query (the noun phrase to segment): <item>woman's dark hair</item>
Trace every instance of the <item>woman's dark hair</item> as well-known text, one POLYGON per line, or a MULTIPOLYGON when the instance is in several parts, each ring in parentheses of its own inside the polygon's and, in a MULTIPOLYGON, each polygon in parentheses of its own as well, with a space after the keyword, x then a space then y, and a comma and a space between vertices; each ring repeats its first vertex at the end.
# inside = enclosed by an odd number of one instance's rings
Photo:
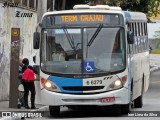
POLYGON ((22 61, 23 64, 28 66, 29 64, 29 60, 26 58, 25 57, 22 61))

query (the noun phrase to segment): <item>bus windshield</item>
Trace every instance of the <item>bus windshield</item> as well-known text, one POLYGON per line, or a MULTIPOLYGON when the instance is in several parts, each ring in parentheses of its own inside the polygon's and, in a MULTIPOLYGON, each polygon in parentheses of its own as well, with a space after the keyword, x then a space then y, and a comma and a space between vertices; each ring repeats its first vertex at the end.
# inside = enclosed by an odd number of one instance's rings
POLYGON ((105 73, 107 74, 111 72, 115 72, 120 71, 125 69, 126 65, 125 54, 126 54, 125 35, 124 28, 118 27, 106 27, 100 24, 99 26, 93 27, 73 28, 66 27, 50 29, 44 29, 42 30, 41 53, 41 69, 44 73, 45 72, 53 74, 55 73, 62 74, 71 74, 73 75, 78 74, 82 75, 83 74, 94 74, 105 73))

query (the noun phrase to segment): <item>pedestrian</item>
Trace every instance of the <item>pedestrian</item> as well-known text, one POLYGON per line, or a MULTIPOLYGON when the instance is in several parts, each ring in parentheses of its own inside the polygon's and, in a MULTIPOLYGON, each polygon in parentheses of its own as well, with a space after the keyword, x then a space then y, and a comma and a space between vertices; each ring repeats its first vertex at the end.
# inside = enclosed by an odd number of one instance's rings
POLYGON ((33 67, 29 65, 29 60, 26 58, 23 59, 23 64, 24 64, 22 68, 23 75, 22 78, 24 89, 24 99, 25 107, 26 109, 30 109, 29 105, 28 104, 28 100, 29 90, 31 93, 31 109, 36 109, 35 104, 35 92, 36 94, 35 90, 34 79, 35 81, 34 75, 35 77, 36 72, 33 68, 33 67))
POLYGON ((22 73, 24 73, 24 71, 28 68, 29 64, 29 60, 26 58, 25 57, 22 61, 23 64, 22 69, 22 73))

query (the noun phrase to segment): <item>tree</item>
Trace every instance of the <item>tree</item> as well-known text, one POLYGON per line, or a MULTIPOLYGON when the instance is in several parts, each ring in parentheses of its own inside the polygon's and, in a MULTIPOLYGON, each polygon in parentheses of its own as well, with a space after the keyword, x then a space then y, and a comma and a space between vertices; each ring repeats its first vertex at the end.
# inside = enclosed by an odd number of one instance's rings
MULTIPOLYGON (((87 3, 88 4, 93 5, 102 4, 106 4, 112 6, 120 6, 123 10, 138 11, 142 12, 146 14, 147 14, 148 19, 148 21, 150 17, 154 15, 154 16, 158 16, 156 15, 160 14, 160 0, 81 0, 81 4, 87 3)), ((76 5, 76 2, 75 3, 76 5)))
POLYGON ((123 10, 138 11, 145 13, 147 15, 148 19, 148 21, 151 16, 158 16, 156 15, 160 14, 160 0, 56 0, 56 6, 55 4, 56 10, 61 10, 63 8, 68 9, 72 9, 74 5, 79 4, 87 4, 91 5, 106 4, 112 6, 120 6, 123 10))
POLYGON ((148 16, 150 17, 154 15, 154 16, 158 16, 156 15, 160 14, 160 0, 150 0, 148 7, 148 16))
POLYGON ((160 0, 133 0, 135 1, 131 0, 127 0, 123 2, 119 5, 122 7, 123 11, 124 10, 139 11, 145 13, 147 15, 149 22, 150 20, 149 18, 154 15, 154 16, 158 16, 156 15, 160 14, 160 9, 159 11, 160 4, 160 0))

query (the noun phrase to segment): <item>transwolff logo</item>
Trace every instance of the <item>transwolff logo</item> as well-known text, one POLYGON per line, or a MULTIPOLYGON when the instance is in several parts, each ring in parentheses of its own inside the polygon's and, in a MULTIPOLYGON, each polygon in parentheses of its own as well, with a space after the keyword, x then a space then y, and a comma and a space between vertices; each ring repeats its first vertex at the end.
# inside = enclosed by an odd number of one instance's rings
POLYGON ((32 17, 33 15, 33 13, 24 13, 20 11, 16 11, 16 16, 14 17, 32 17))
POLYGON ((13 7, 18 7, 18 3, 12 3, 4 2, 2 7, 4 8, 8 7, 12 8, 13 7))

